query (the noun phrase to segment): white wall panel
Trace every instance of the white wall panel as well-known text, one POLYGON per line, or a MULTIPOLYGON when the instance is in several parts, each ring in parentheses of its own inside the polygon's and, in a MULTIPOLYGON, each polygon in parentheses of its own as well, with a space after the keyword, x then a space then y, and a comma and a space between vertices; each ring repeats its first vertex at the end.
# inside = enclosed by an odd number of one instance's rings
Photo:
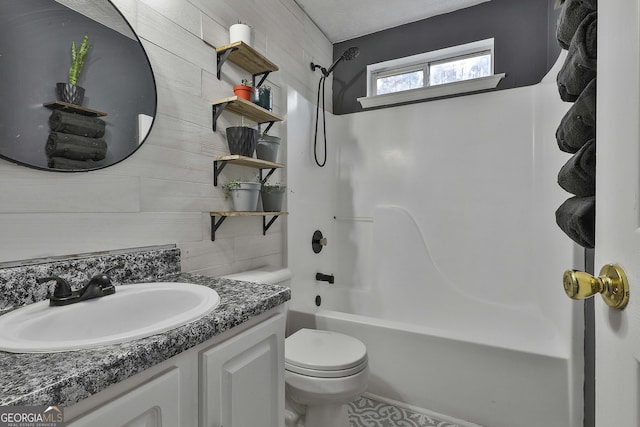
POLYGON ((143 45, 148 54, 154 73, 156 85, 178 91, 197 96, 201 96, 201 68, 190 62, 186 61, 180 57, 147 41, 143 41, 143 45))
POLYGON ((63 255, 164 244, 169 242, 202 240, 201 214, 184 212, 171 213, 50 213, 35 213, 3 214, 0 218, 0 234, 2 238, 3 253, 7 259, 15 260, 63 255), (9 248, 10 253, 6 255, 5 248, 9 248))
POLYGON ((99 173, 88 175, 82 181, 68 174, 55 174, 39 171, 33 171, 11 174, 0 171, 0 200, 12 203, 0 203, 0 213, 41 212, 140 212, 140 189, 139 178, 122 176, 107 176, 99 173))

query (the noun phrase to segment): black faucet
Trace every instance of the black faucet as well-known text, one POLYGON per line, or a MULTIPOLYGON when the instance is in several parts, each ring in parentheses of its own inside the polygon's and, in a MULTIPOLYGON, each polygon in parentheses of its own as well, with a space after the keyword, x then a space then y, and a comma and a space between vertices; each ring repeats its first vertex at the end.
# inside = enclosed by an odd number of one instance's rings
POLYGON ((71 287, 67 281, 61 277, 53 276, 45 277, 36 279, 37 283, 44 283, 50 281, 56 281, 54 292, 50 299, 50 306, 62 306, 84 301, 89 299, 101 297, 115 293, 115 288, 111 281, 111 279, 106 273, 116 268, 121 268, 125 266, 117 265, 91 278, 85 286, 76 291, 72 291, 71 287))
POLYGON ((316 276, 316 280, 319 281, 326 281, 331 284, 334 284, 335 278, 334 280, 334 275, 329 275, 321 273, 317 273, 316 276))

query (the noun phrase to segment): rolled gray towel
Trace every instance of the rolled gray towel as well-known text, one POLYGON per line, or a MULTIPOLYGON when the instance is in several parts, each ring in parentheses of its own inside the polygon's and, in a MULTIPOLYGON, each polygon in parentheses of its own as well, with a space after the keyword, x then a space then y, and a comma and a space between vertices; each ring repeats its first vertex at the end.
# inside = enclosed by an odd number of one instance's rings
POLYGON ((48 157, 62 157, 75 160, 93 160, 97 161, 106 158, 107 144, 104 140, 84 137, 75 135, 56 132, 50 132, 45 149, 48 157))
POLYGON ((100 138, 104 136, 105 132, 105 122, 99 118, 84 116, 83 115, 56 110, 57 111, 53 111, 49 119, 49 124, 51 131, 67 133, 92 138, 100 138))
POLYGON ((573 105, 564 116, 556 132, 556 140, 561 151, 571 153, 575 153, 588 141, 595 138, 596 126, 596 79, 594 78, 583 91, 573 105))
POLYGON ((576 196, 565 201, 555 212, 557 225, 574 241, 585 248, 593 248, 595 245, 595 196, 582 197, 576 196))
POLYGON ((585 17, 589 14, 597 11, 597 0, 566 0, 561 10, 556 29, 556 37, 559 45, 564 49, 569 49, 571 40, 576 32, 578 27, 585 17))
POLYGON ((94 169, 100 166, 94 162, 89 160, 85 161, 79 160, 74 160, 61 157, 52 157, 48 159, 48 167, 54 169, 77 170, 83 170, 94 169))
POLYGON ((557 79, 558 89, 562 100, 566 102, 574 102, 586 87, 596 76, 597 54, 597 12, 593 12, 583 19, 571 41, 568 54, 564 63, 558 74, 557 79))
POLYGON ((595 195, 596 174, 596 144, 595 139, 591 139, 576 153, 570 159, 560 170, 558 176, 558 184, 566 191, 577 196, 591 196, 595 195))

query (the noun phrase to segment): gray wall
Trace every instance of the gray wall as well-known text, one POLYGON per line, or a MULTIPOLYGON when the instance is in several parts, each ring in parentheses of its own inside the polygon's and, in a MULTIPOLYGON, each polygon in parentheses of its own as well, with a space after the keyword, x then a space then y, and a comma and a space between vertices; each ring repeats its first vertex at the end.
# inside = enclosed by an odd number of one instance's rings
POLYGON ((339 43, 334 45, 334 59, 339 57, 346 48, 357 45, 360 49, 360 55, 352 61, 343 61, 335 70, 333 76, 333 100, 334 114, 345 114, 363 110, 356 98, 366 96, 366 65, 489 38, 495 38, 495 72, 507 74, 498 86, 498 90, 537 84, 555 62, 560 50, 555 40, 555 25, 559 11, 553 8, 554 0, 493 0, 475 6, 339 43))
POLYGON ((107 158, 99 164, 110 164, 121 160, 138 148, 137 127, 137 114, 141 113, 154 116, 156 107, 155 85, 148 61, 139 43, 51 0, 3 1, 0 10, 0 91, 3 101, 0 105, 0 155, 11 160, 46 168, 47 160, 44 148, 49 132, 48 121, 51 111, 41 105, 56 99, 55 86, 57 82, 66 82, 71 61, 70 47, 73 40, 77 47, 85 34, 89 34, 90 49, 78 84, 86 89, 84 107, 106 112, 107 131, 105 138, 109 146, 107 158))

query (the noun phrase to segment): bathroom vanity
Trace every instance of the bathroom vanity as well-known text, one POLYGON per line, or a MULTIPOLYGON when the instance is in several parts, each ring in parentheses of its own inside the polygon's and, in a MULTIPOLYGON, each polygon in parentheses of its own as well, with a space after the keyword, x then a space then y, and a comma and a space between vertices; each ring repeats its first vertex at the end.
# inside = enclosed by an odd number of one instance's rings
MULTIPOLYGON (((65 425, 77 427, 86 426, 209 426, 222 427, 255 425, 281 427, 284 423, 284 354, 285 302, 291 298, 289 288, 179 273, 179 252, 176 248, 159 253, 122 254, 118 259, 96 260, 96 265, 104 266, 110 263, 125 263, 126 267, 115 275, 116 287, 139 281, 159 281, 192 283, 213 288, 220 295, 220 304, 215 310, 192 322, 174 329, 144 338, 118 344, 81 350, 49 353, 18 353, 0 352, 0 405, 55 405, 64 407, 65 425)), ((18 298, 25 299, 24 288, 12 301, 10 291, 16 287, 14 282, 29 283, 35 282, 34 276, 63 271, 66 266, 41 264, 14 271, 0 268, 0 293, 3 297, 0 312, 15 308, 18 298)), ((87 265, 95 261, 84 259, 81 267, 72 261, 68 268, 83 268, 83 279, 87 274, 87 265)), ((22 286, 38 294, 43 294, 36 286, 22 286)), ((135 313, 114 313, 114 316, 127 316, 135 313)), ((31 295, 26 299, 45 299, 31 295)))
POLYGON ((129 425, 160 426, 268 426, 279 427, 283 425, 284 394, 283 371, 285 310, 280 306, 254 318, 216 337, 210 339, 122 382, 113 385, 93 396, 65 409, 65 419, 70 420, 69 427, 96 426, 108 427, 129 425))

